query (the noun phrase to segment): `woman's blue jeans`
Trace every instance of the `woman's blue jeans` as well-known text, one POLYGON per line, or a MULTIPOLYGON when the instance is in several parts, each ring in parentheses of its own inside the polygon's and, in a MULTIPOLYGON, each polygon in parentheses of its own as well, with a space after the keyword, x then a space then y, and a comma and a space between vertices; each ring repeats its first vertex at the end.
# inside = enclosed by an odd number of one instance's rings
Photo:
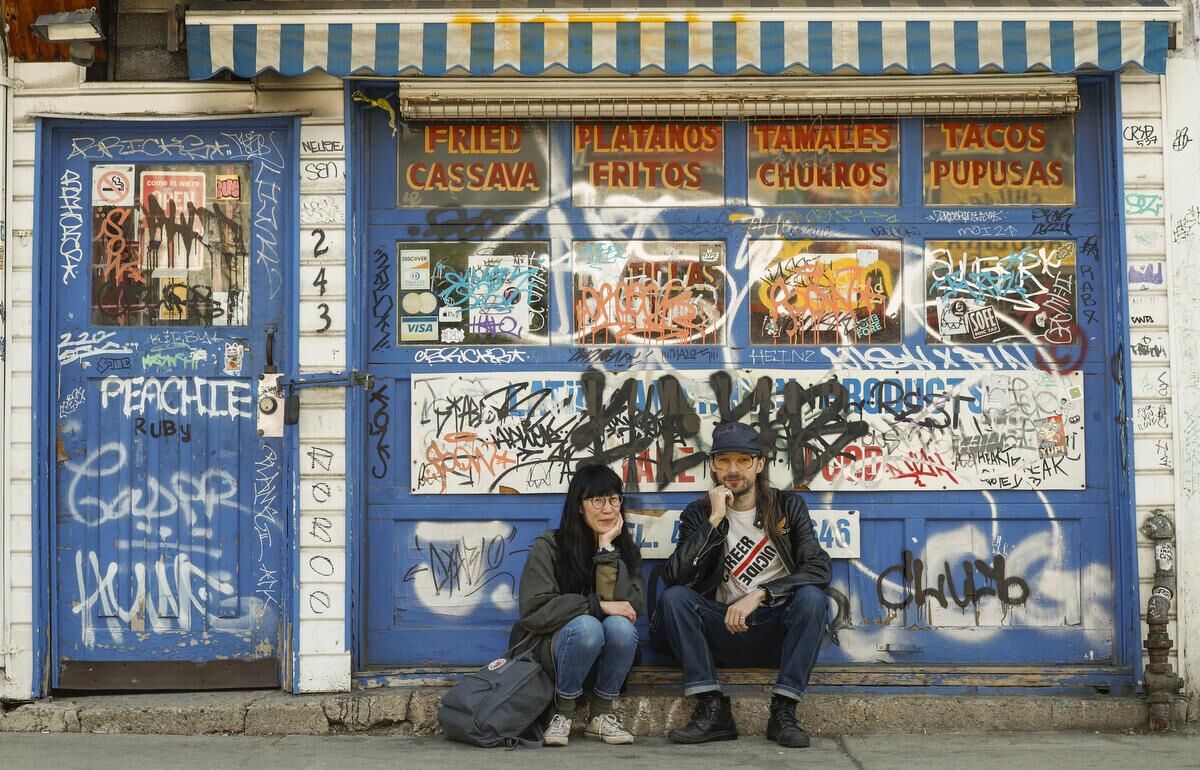
POLYGON ((602 621, 590 615, 582 615, 571 620, 557 632, 553 644, 553 653, 556 669, 556 693, 563 698, 575 698, 582 694, 585 680, 595 667, 596 671, 594 693, 601 698, 615 699, 634 661, 639 636, 635 627, 626 617, 608 616, 602 621))

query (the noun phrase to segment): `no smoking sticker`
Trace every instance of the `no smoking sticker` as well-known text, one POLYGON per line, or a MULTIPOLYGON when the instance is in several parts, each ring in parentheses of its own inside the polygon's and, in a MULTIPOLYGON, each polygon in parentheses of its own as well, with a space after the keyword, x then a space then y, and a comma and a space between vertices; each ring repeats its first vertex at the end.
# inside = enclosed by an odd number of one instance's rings
POLYGON ((113 206, 117 207, 132 206, 135 201, 133 187, 134 165, 98 165, 93 168, 93 194, 92 203, 93 207, 113 206))

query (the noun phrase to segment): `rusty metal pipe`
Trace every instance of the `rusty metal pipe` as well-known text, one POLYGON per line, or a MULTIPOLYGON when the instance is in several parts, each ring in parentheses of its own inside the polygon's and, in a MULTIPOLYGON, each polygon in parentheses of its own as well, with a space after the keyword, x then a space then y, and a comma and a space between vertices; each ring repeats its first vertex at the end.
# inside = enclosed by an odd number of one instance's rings
POLYGON ((1149 661, 1145 668, 1144 685, 1150 712, 1149 729, 1153 732, 1165 732, 1171 729, 1171 705, 1184 684, 1171 666, 1168 657, 1173 643, 1167 631, 1168 618, 1176 586, 1174 541, 1175 535, 1172 521, 1160 511, 1156 511, 1142 525, 1141 532, 1154 543, 1155 563, 1155 579, 1152 594, 1147 603, 1147 622, 1149 629, 1144 645, 1149 661))

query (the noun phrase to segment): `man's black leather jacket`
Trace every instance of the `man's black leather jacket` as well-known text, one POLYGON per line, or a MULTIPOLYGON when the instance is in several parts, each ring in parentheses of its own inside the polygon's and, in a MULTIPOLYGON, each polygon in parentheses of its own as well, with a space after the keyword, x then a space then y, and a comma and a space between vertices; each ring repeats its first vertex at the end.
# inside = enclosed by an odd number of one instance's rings
MULTIPOLYGON (((825 589, 831 581, 831 558, 818 542, 805 500, 796 492, 776 491, 777 502, 772 520, 764 522, 760 513, 754 526, 762 528, 764 524, 770 541, 782 557, 787 574, 764 585, 767 592, 766 607, 788 600, 797 588, 810 584, 825 589)), ((666 564, 665 579, 667 584, 688 586, 704 596, 713 597, 723 578, 724 547, 729 525, 727 517, 714 529, 709 522, 710 505, 705 497, 688 504, 681 516, 679 542, 666 564)))

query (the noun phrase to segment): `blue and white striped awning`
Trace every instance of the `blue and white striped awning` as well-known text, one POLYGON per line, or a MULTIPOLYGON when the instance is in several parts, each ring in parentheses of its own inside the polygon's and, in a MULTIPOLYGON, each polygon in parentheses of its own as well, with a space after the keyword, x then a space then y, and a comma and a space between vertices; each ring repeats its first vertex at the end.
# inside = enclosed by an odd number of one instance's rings
POLYGON ((721 7, 719 0, 678 5, 672 0, 650 0, 608 8, 602 0, 485 0, 476 3, 418 0, 401 9, 371 3, 330 0, 301 3, 261 1, 231 4, 193 4, 186 16, 190 77, 201 81, 225 70, 246 78, 270 69, 291 77, 319 69, 336 76, 491 75, 692 74, 879 73, 1076 72, 1082 70, 1117 70, 1132 64, 1152 73, 1164 73, 1171 23, 1180 19, 1180 9, 1164 0, 884 0, 852 3, 836 0, 757 0, 737 8, 721 7))

